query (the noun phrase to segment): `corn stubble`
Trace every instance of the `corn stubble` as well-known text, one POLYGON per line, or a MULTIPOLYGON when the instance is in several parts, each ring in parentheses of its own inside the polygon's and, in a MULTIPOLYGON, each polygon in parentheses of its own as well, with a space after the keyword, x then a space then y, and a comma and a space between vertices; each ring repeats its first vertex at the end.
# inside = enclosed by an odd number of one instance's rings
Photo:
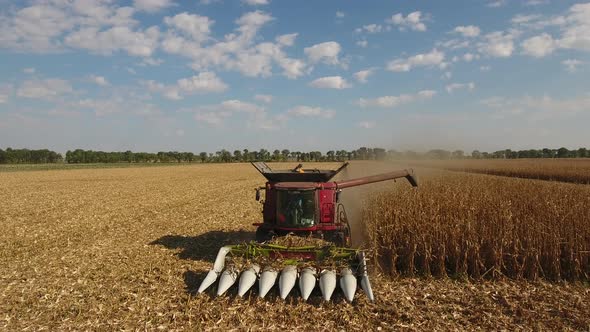
POLYGON ((423 181, 418 191, 399 190, 379 193, 371 198, 364 210, 364 222, 367 226, 366 235, 370 246, 375 249, 374 262, 386 273, 393 276, 402 275, 423 275, 498 279, 505 277, 517 279, 536 280, 540 278, 552 281, 589 281, 590 274, 590 186, 478 175, 446 173, 423 181))

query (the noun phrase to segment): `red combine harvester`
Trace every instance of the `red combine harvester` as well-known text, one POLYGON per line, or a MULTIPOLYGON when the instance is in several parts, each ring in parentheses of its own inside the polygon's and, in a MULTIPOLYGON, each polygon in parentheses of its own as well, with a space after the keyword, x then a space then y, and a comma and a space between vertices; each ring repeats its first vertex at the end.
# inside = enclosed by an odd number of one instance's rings
POLYGON ((365 255, 362 250, 351 248, 351 231, 345 209, 339 198, 342 189, 401 178, 406 178, 412 186, 417 187, 417 180, 412 170, 402 170, 349 180, 329 181, 348 166, 347 162, 335 170, 303 169, 301 164, 291 170, 273 170, 262 162, 251 163, 267 180, 266 186, 256 188, 256 200, 261 200, 261 191, 265 191, 265 199, 263 203, 263 222, 252 224, 257 227, 256 241, 249 244, 226 246, 220 249, 213 267, 201 284, 198 291, 202 293, 220 277, 216 295, 222 295, 236 282, 240 273, 238 295, 242 296, 259 280, 259 296, 264 297, 272 288, 279 277, 280 298, 285 299, 299 278, 299 290, 305 301, 310 296, 319 278, 319 287, 325 300, 329 300, 336 287, 336 278, 340 276, 340 286, 346 299, 351 302, 356 291, 358 278, 365 293, 370 300, 374 299, 367 271, 365 255), (276 243, 287 235, 322 239, 328 244, 295 246, 276 243))

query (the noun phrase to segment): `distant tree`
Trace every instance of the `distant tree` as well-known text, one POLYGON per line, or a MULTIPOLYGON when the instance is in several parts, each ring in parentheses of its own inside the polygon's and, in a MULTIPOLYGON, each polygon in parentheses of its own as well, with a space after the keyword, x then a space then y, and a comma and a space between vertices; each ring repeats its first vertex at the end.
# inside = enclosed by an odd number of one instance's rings
POLYGON ((366 160, 368 159, 368 152, 366 147, 362 147, 357 150, 357 154, 355 159, 366 160))
POLYGON ((428 151, 427 154, 426 154, 428 158, 437 159, 449 159, 451 156, 451 152, 445 150, 439 149, 435 149, 428 151))
POLYGON ((201 163, 203 163, 207 162, 208 158, 208 153, 206 152, 201 152, 200 154, 199 152, 199 157, 201 161, 201 163))
POLYGON ((272 160, 275 161, 280 161, 281 159, 281 154, 280 150, 276 149, 273 152, 272 156, 272 160))
POLYGON ((329 161, 335 161, 335 151, 331 150, 326 153, 326 159, 329 161))
POLYGON ((579 148, 576 152, 576 157, 581 158, 583 158, 590 157, 590 155, 587 149, 585 148, 579 148))
POLYGON ((547 148, 543 148, 542 151, 543 158, 554 158, 555 156, 552 150, 547 148))
POLYGON ((570 156, 570 152, 567 148, 563 147, 562 147, 557 150, 557 158, 568 158, 570 156))
POLYGON ((290 155, 290 151, 287 149, 283 149, 281 152, 282 157, 283 161, 287 161, 288 160, 290 155))
POLYGON ((270 159, 270 152, 265 149, 260 149, 260 150, 258 154, 257 160, 264 161, 269 161, 270 159))
POLYGON ((464 157, 464 151, 462 150, 456 150, 452 152, 452 158, 457 159, 463 159, 464 157))
POLYGON ((242 154, 240 150, 235 150, 233 153, 233 160, 237 162, 243 161, 242 160, 242 154))
POLYGON ((221 149, 219 157, 220 161, 225 163, 233 161, 232 160, 232 156, 230 152, 224 149, 221 149))
POLYGON ((472 150, 471 157, 474 159, 478 159, 482 158, 482 155, 480 151, 476 150, 474 150, 473 152, 472 150))

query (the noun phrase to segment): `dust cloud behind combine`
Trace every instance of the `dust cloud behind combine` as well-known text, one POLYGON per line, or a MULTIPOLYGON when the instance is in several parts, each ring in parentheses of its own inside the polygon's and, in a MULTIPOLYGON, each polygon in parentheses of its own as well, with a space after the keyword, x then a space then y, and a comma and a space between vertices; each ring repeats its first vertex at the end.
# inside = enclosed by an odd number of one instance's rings
MULTIPOLYGON (((404 179, 398 179, 394 181, 391 180, 344 189, 340 196, 340 202, 344 205, 351 229, 352 243, 353 247, 364 247, 366 227, 362 222, 362 211, 366 200, 371 194, 386 190, 390 190, 396 186, 402 186, 407 190, 411 189, 409 183, 404 179)), ((410 168, 401 163, 381 162, 372 162, 354 161, 332 180, 339 181, 374 175, 385 173, 401 169, 410 168)))

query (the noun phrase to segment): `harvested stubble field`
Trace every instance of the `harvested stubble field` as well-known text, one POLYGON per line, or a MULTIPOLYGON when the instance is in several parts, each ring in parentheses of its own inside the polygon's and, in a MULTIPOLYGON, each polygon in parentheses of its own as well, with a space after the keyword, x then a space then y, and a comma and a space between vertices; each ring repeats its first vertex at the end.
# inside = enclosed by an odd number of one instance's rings
MULTIPOLYGON (((167 167, 0 173, 0 224, 4 227, 0 239, 0 329, 7 330, 202 330, 213 329, 262 330, 282 330, 288 327, 321 330, 348 330, 405 329, 410 330, 495 329, 586 330, 590 328, 590 290, 587 284, 577 283, 511 280, 507 279, 458 281, 450 278, 400 277, 392 278, 375 271, 372 276, 377 303, 369 303, 359 294, 353 304, 347 304, 341 296, 336 296, 331 303, 323 303, 317 295, 304 304, 294 295, 285 302, 274 296, 260 301, 255 295, 242 300, 235 297, 235 290, 228 295, 217 299, 208 295, 196 296, 195 292, 220 246, 253 239, 251 223, 260 219, 260 207, 254 199, 254 187, 263 183, 263 178, 248 164, 167 167)), ((438 205, 436 201, 424 200, 423 206, 438 205)), ((366 167, 370 164, 355 164, 351 167, 366 167)))
POLYGON ((409 161, 408 164, 419 167, 437 168, 446 170, 493 175, 522 178, 585 184, 590 184, 590 159, 586 158, 560 159, 545 159, 476 159, 454 160, 421 160, 409 161))

